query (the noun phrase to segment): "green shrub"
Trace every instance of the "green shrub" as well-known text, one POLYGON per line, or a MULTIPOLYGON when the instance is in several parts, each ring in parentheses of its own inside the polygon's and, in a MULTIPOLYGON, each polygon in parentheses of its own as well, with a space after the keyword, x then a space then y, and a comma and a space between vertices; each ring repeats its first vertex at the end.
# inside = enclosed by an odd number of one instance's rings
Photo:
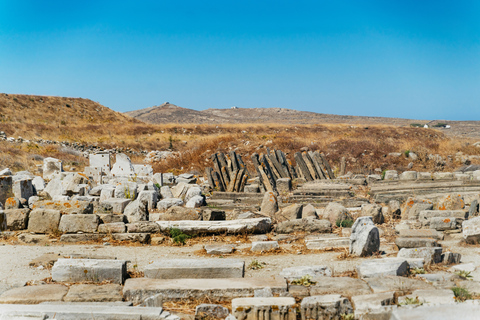
POLYGON ((470 293, 466 288, 460 287, 452 287, 451 290, 453 291, 456 301, 463 302, 467 300, 472 299, 472 297, 470 293))
POLYGON ((339 227, 349 228, 353 225, 354 221, 350 219, 343 220, 339 219, 337 220, 336 221, 336 226, 339 227))
POLYGON ((180 229, 175 228, 171 228, 169 231, 170 236, 174 242, 174 243, 178 244, 185 245, 187 239, 191 238, 192 237, 188 235, 183 233, 180 229))
POLYGON ((409 125, 412 127, 423 127, 423 125, 418 123, 413 123, 409 125))
POLYGON ((408 157, 410 152, 410 150, 408 150, 404 151, 405 158, 406 157, 408 157))
POLYGON ((441 127, 446 127, 447 125, 447 123, 438 123, 434 125, 432 126, 434 127, 438 127, 436 128, 441 127))

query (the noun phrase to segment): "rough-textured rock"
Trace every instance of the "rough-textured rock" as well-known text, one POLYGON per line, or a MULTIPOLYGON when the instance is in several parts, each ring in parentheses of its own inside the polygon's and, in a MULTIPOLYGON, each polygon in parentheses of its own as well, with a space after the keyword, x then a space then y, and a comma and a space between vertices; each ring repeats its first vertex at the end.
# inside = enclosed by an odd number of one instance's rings
POLYGON ((213 304, 201 304, 197 306, 196 305, 195 314, 195 319, 226 319, 229 314, 229 310, 221 305, 213 304))
POLYGON ((124 222, 112 222, 114 223, 110 223, 100 224, 98 227, 98 232, 101 233, 109 234, 112 233, 125 233, 126 231, 126 227, 124 222))
POLYGON ((405 258, 384 258, 382 259, 376 259, 363 261, 360 265, 357 266, 357 272, 360 278, 367 278, 383 276, 403 276, 408 274, 408 270, 409 266, 405 258))
POLYGON ((59 226, 61 215, 60 210, 46 209, 34 209, 29 215, 28 230, 29 232, 38 233, 49 233, 57 231, 59 226))
POLYGON ((261 213, 269 216, 273 216, 278 210, 278 201, 276 196, 273 191, 268 191, 266 192, 265 192, 263 200, 261 206, 261 213))
POLYGON ((62 215, 59 226, 59 230, 65 233, 78 233, 76 232, 92 233, 96 231, 99 223, 99 219, 97 215, 89 214, 73 214, 71 215, 62 215))
POLYGON ((335 225, 337 221, 349 220, 353 220, 352 216, 350 214, 346 208, 340 204, 335 202, 330 202, 325 209, 324 213, 324 217, 329 220, 332 224, 333 225, 335 225))
POLYGON ((67 294, 68 289, 66 286, 59 284, 50 284, 46 285, 26 286, 9 290, 0 295, 0 304, 36 304, 44 302, 53 301, 61 301, 63 297, 67 294))
POLYGON ((171 191, 169 186, 162 186, 160 189, 160 194, 162 199, 166 199, 173 198, 173 195, 171 191))
POLYGON ((297 219, 301 219, 302 217, 302 211, 303 205, 299 204, 293 204, 291 205, 283 208, 276 213, 275 218, 276 220, 280 222, 297 219))
POLYGON ((32 209, 52 209, 60 211, 63 214, 93 214, 93 205, 91 202, 85 201, 72 200, 66 201, 59 201, 45 200, 43 201, 38 201, 33 204, 32 209))
POLYGON ((380 245, 380 241, 378 228, 374 224, 371 217, 361 217, 357 219, 352 227, 352 233, 350 237, 350 253, 359 256, 366 256, 370 255, 375 252, 378 252, 380 245))
POLYGON ((380 224, 384 223, 384 217, 382 211, 382 206, 381 206, 377 204, 362 204, 361 209, 361 216, 365 217, 367 216, 371 216, 374 223, 376 224, 380 224))
POLYGON ((165 259, 154 261, 145 266, 144 271, 145 277, 157 279, 209 279, 232 278, 243 278, 244 274, 245 263, 242 259, 225 259, 165 259))
POLYGON ((414 279, 401 276, 390 276, 382 276, 369 278, 365 278, 365 280, 370 287, 374 293, 386 292, 390 292, 394 291, 400 294, 405 294, 414 290, 425 289, 425 290, 435 288, 431 285, 422 280, 418 279, 414 279))
POLYGON ((189 199, 187 203, 186 202, 185 207, 190 208, 198 208, 202 207, 205 203, 204 197, 199 195, 200 196, 195 196, 189 199))
POLYGON ((390 200, 388 204, 389 212, 392 218, 397 219, 401 218, 401 211, 400 202, 396 200, 390 200))
POLYGON ((116 234, 112 234, 112 239, 117 241, 121 241, 136 242, 146 244, 150 243, 151 239, 151 237, 150 233, 114 233, 116 234))
POLYGON ((0 210, 0 232, 3 231, 5 231, 7 228, 7 219, 6 215, 4 211, 0 210))
POLYGON ((202 212, 202 220, 205 221, 214 221, 225 220, 226 218, 226 216, 225 211, 216 209, 204 209, 202 212))
POLYGON ((457 224, 457 219, 454 217, 434 217, 430 219, 429 220, 429 225, 430 229, 433 229, 437 231, 453 230, 457 229, 457 225, 462 225, 458 223, 457 224))
POLYGON ((48 157, 43 159, 43 179, 48 180, 52 179, 54 175, 59 174, 57 173, 63 172, 63 165, 61 160, 50 157, 48 157))
POLYGON ((136 222, 130 223, 126 225, 127 229, 129 233, 159 233, 160 231, 158 224, 152 221, 138 221, 136 222))
POLYGON ((435 206, 435 210, 460 210, 465 208, 465 203, 462 195, 460 194, 449 194, 437 200, 437 202, 435 206))
POLYGON ((398 172, 395 170, 386 170, 384 176, 384 180, 397 180, 399 179, 398 172))
POLYGON ((181 206, 184 204, 183 200, 176 198, 169 198, 161 200, 157 204, 157 209, 161 211, 165 211, 174 206, 181 206))
POLYGON ((436 240, 431 238, 418 238, 410 237, 406 238, 400 237, 395 238, 395 243, 399 249, 405 248, 409 248, 430 247, 437 247, 439 246, 436 240))
POLYGON ((365 281, 358 279, 347 277, 319 277, 314 280, 318 283, 310 287, 310 295, 339 294, 349 296, 357 295, 368 294, 372 293, 371 289, 365 281))
POLYGON ((279 193, 282 194, 288 193, 292 191, 292 183, 290 178, 281 178, 276 180, 276 187, 279 193))
POLYGON ((31 210, 27 208, 25 209, 19 209, 5 210, 6 220, 7 224, 7 228, 12 231, 19 230, 23 230, 27 228, 28 220, 30 211, 31 210))
MULTIPOLYGON (((123 199, 111 198, 106 200, 105 199, 102 203, 101 201, 99 205, 98 211, 103 211, 104 213, 123 214, 127 205, 131 203, 131 199, 123 199), (103 207, 103 210, 100 210, 101 207, 103 207)), ((105 191, 105 189, 101 191, 105 191)))
POLYGON ((130 182, 126 181, 127 182, 122 182, 116 185, 114 193, 114 197, 118 199, 129 199, 133 200, 137 197, 138 185, 138 184, 134 182, 130 182))
POLYGON ((201 198, 202 194, 202 191, 200 187, 192 187, 190 188, 189 188, 185 196, 184 201, 186 203, 188 203, 189 200, 195 197, 200 196, 201 198))
POLYGON ((278 274, 288 280, 293 280, 301 278, 307 275, 313 278, 326 276, 328 277, 332 276, 332 271, 329 267, 321 265, 317 265, 313 266, 304 266, 285 268, 278 274))
POLYGON ((202 217, 200 212, 193 208, 188 208, 176 206, 172 206, 174 207, 169 208, 164 214, 160 215, 159 220, 164 221, 169 221, 190 220, 201 220, 202 217))
POLYGON ((277 223, 276 230, 277 233, 294 233, 292 232, 302 231, 310 233, 330 233, 332 230, 332 225, 329 220, 317 219, 294 219, 296 220, 285 221, 278 224, 277 223))
POLYGON ((106 284, 102 285, 88 284, 77 284, 71 286, 67 294, 63 299, 63 301, 68 302, 106 302, 123 301, 122 286, 118 284, 106 284))
POLYGON ((19 209, 22 207, 20 199, 13 197, 9 197, 11 198, 7 198, 5 202, 5 210, 14 209, 19 209))
POLYGON ((59 282, 73 282, 90 281, 97 282, 110 281, 117 284, 123 284, 127 274, 126 269, 126 261, 120 260, 94 259, 59 259, 54 265, 52 269, 52 280, 59 282))
POLYGON ((251 320, 255 320, 259 319, 257 310, 265 310, 264 312, 270 316, 270 319, 296 319, 295 299, 294 298, 286 297, 273 297, 271 298, 237 298, 232 300, 232 314, 238 319, 251 320))
POLYGON ((235 247, 234 246, 229 244, 221 245, 217 245, 213 244, 215 245, 205 245, 205 247, 204 248, 207 254, 229 254, 233 252, 235 247))
POLYGON ((150 211, 156 208, 158 200, 158 194, 156 191, 152 190, 145 190, 138 193, 138 200, 141 202, 146 202, 148 210, 150 211))
POLYGON ((346 315, 353 313, 353 309, 349 299, 337 294, 330 294, 328 295, 324 295, 312 296, 302 299, 301 305, 301 309, 302 319, 342 319, 346 315))
POLYGON ((257 242, 252 242, 251 252, 257 252, 268 251, 270 250, 279 248, 279 245, 277 241, 261 241, 257 242))
POLYGON ((401 248, 396 257, 408 259, 413 258, 423 258, 426 264, 431 264, 440 263, 442 260, 442 247, 423 247, 418 248, 401 248))
POLYGON ((124 214, 127 220, 131 223, 137 221, 148 221, 148 214, 149 216, 148 207, 148 203, 144 202, 139 199, 138 199, 131 202, 125 207, 124 214))
POLYGON ((463 237, 467 243, 474 244, 480 243, 480 217, 477 217, 470 219, 463 222, 462 225, 463 233, 463 237))
POLYGON ((402 219, 405 220, 414 220, 418 219, 420 212, 420 211, 427 210, 431 210, 433 209, 433 205, 432 201, 426 199, 422 199, 413 197, 409 197, 406 202, 403 209, 402 214, 402 219))
POLYGON ((477 199, 475 199, 471 202, 469 210, 469 217, 475 217, 479 215, 479 203, 477 199))
POLYGON ((304 205, 302 209, 302 218, 310 218, 317 219, 318 217, 315 207, 312 206, 314 205, 308 204, 306 205, 304 205))

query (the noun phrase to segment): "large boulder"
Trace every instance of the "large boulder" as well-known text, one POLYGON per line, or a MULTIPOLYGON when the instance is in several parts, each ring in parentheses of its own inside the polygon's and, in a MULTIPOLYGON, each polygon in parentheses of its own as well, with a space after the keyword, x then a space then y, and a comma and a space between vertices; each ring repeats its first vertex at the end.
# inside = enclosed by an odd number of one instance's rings
POLYGON ((278 201, 276 196, 274 192, 270 191, 266 191, 268 192, 265 192, 263 200, 261 206, 261 213, 269 216, 273 216, 278 210, 278 201))
POLYGON ((138 199, 131 202, 125 207, 124 214, 128 222, 143 221, 148 221, 149 216, 148 207, 148 203, 147 201, 143 201, 140 199, 138 199))
POLYGON ((361 256, 367 256, 371 255, 375 252, 379 252, 380 242, 379 233, 378 229, 373 222, 372 217, 359 217, 355 222, 352 227, 352 233, 350 237, 350 254, 361 256))
POLYGON ((335 225, 337 221, 349 220, 353 220, 352 216, 344 206, 338 203, 334 202, 330 202, 325 209, 324 213, 324 217, 330 221, 333 225, 335 225))

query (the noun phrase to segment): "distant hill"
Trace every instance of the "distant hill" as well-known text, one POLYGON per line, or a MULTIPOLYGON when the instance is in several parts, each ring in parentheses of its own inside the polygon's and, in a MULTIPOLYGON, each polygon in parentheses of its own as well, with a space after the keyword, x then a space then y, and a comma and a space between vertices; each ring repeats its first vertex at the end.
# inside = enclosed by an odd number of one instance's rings
POLYGON ((117 112, 89 99, 64 97, 11 94, 0 93, 0 121, 4 123, 32 123, 74 125, 93 124, 116 123, 137 123, 140 122, 122 113, 117 112))

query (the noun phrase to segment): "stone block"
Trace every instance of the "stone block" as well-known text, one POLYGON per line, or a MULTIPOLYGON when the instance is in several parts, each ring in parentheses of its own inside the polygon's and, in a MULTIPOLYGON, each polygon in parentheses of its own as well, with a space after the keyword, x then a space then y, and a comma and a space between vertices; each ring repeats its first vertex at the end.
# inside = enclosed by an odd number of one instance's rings
POLYGON ((462 223, 462 227, 463 237, 467 243, 474 244, 476 244, 480 242, 480 217, 475 217, 475 218, 467 220, 462 223))
POLYGON ((157 209, 161 211, 166 211, 170 208, 174 206, 181 206, 184 204, 183 200, 176 198, 166 198, 168 199, 163 199, 158 202, 157 203, 157 209))
POLYGON ((225 254, 229 254, 233 252, 235 248, 234 245, 227 244, 221 245, 217 245, 213 244, 215 245, 205 245, 204 248, 205 249, 207 254, 218 254, 220 255, 225 254))
POLYGON ((28 224, 28 219, 30 211, 31 210, 27 208, 25 209, 19 209, 5 210, 6 219, 7 227, 10 231, 22 230, 26 229, 28 224))
POLYGON ((62 215, 59 226, 59 230, 65 233, 78 233, 76 232, 92 233, 96 232, 99 223, 99 219, 97 215, 91 214, 70 214, 68 215, 62 215))
POLYGON ((224 210, 212 209, 204 209, 202 212, 202 220, 205 221, 221 221, 226 219, 226 215, 224 210))
POLYGON ((265 319, 267 318, 271 320, 292 320, 296 319, 296 309, 294 306, 296 302, 294 298, 286 297, 274 297, 270 298, 238 298, 232 300, 232 313, 237 319, 252 320, 265 319))
POLYGON ((338 203, 334 202, 330 202, 326 207, 324 213, 324 217, 329 220, 332 224, 333 225, 335 225, 337 221, 349 220, 353 220, 353 218, 346 208, 342 205, 338 203))
POLYGON ((417 248, 401 248, 396 257, 408 259, 413 258, 423 258, 426 264, 434 264, 442 262, 442 247, 421 247, 417 248))
POLYGON ((244 275, 244 261, 236 259, 165 259, 161 260, 155 261, 144 268, 145 277, 159 279, 202 279, 225 278, 242 278, 244 275))
POLYGON ((144 177, 153 177, 153 169, 151 165, 145 164, 133 164, 134 171, 136 175, 144 177))
POLYGON ((195 314, 195 319, 199 319, 197 320, 204 319, 222 319, 222 320, 227 318, 229 314, 229 310, 221 305, 213 304, 201 304, 197 306, 196 305, 195 314))
POLYGON ((74 243, 79 242, 97 241, 102 239, 107 235, 105 234, 98 234, 86 233, 82 233, 80 234, 65 234, 61 235, 60 240, 62 242, 74 243))
POLYGON ((388 181, 389 180, 398 180, 399 178, 398 172, 395 170, 386 170, 384 176, 384 180, 388 181))
POLYGON ((124 222, 113 222, 115 223, 110 223, 100 224, 98 227, 98 232, 101 233, 107 234, 114 233, 125 233, 126 231, 126 227, 124 222))
POLYGON ((276 184, 277 189, 279 193, 288 193, 292 191, 292 183, 290 178, 279 178, 281 179, 277 179, 276 184))
POLYGON ((311 250, 323 250, 329 248, 349 248, 350 244, 350 238, 348 237, 323 237, 325 238, 320 238, 305 240, 306 247, 311 250))
POLYGON ((425 289, 423 290, 433 289, 433 286, 419 279, 415 279, 399 276, 379 276, 381 277, 366 278, 365 280, 370 287, 374 293, 389 292, 397 292, 401 295, 406 294, 414 290, 425 289))
POLYGON ((193 208, 189 208, 177 206, 173 206, 168 209, 165 213, 160 215, 159 219, 163 221, 171 221, 192 220, 201 220, 202 216, 201 215, 201 211, 193 208))
POLYGON ((399 230, 399 237, 402 238, 429 238, 437 240, 443 240, 443 233, 437 231, 432 229, 402 229, 404 230, 399 230))
POLYGON ((115 197, 115 191, 116 187, 111 185, 106 185, 108 186, 103 187, 100 192, 100 202, 105 202, 108 200, 114 199, 115 197))
POLYGON ((32 182, 32 179, 22 179, 13 182, 13 192, 14 196, 20 199, 28 199, 35 194, 34 193, 32 182))
MULTIPOLYGON (((11 289, 7 291, 0 295, 0 304, 36 304, 49 301, 61 301, 67 293, 68 289, 66 286, 59 284, 47 284, 49 285, 44 285, 26 286, 18 288, 11 289)), ((3 308, 2 306, 0 310, 3 308)))
POLYGON ((251 185, 246 185, 244 189, 244 192, 247 193, 260 193, 260 189, 258 184, 249 184, 251 185))
POLYGON ((32 209, 51 209, 60 211, 63 215, 74 214, 93 214, 93 204, 88 201, 71 200, 59 201, 45 200, 43 201, 38 201, 33 204, 32 209))
POLYGON ((137 195, 137 191, 138 185, 134 182, 130 182, 126 181, 128 182, 121 182, 117 184, 115 188, 114 197, 118 199, 129 199, 133 200, 136 199, 137 195))
POLYGON ((253 296, 255 290, 270 287, 274 295, 285 295, 287 291, 287 285, 285 280, 276 278, 264 277, 263 278, 209 279, 163 279, 141 278, 132 278, 126 280, 123 292, 126 301, 131 301, 135 304, 140 303, 144 298, 158 294, 162 294, 166 300, 182 300, 188 298, 201 298, 208 296, 213 299, 221 299, 225 300, 235 298, 253 296))
POLYGON ((276 196, 274 192, 270 191, 266 191, 264 195, 261 206, 261 213, 265 215, 270 216, 274 215, 278 210, 278 201, 276 196))
MULTIPOLYGON (((27 233, 23 233, 18 235, 18 240, 24 243, 33 244, 47 242, 49 239, 48 235, 33 234, 27 233)), ((1 220, 1 215, 2 213, 0 211, 0 218, 1 220)))
POLYGON ((318 283, 310 287, 310 295, 340 294, 346 296, 360 295, 365 294, 369 294, 373 292, 364 280, 347 277, 319 277, 315 279, 318 283))
POLYGON ((53 281, 62 282, 72 282, 91 281, 95 282, 110 281, 117 284, 123 284, 127 274, 126 261, 122 260, 87 259, 59 259, 54 265, 52 269, 52 277, 53 281))
POLYGON ((429 228, 438 231, 454 230, 458 228, 456 227, 461 224, 457 222, 457 218, 453 217, 434 217, 430 219, 429 220, 429 228))
POLYGON ((353 296, 351 299, 353 304, 355 308, 355 314, 361 314, 368 313, 368 311, 384 306, 393 305, 395 302, 395 292, 387 292, 377 293, 365 295, 353 296))
POLYGON ((112 206, 112 213, 117 214, 123 214, 124 211, 126 207, 132 200, 130 199, 125 199, 111 198, 113 199, 104 200, 103 203, 108 204, 112 206))
POLYGON ((270 231, 271 227, 271 218, 254 218, 252 219, 218 221, 196 221, 192 220, 174 221, 157 221, 156 223, 159 225, 161 233, 167 233, 172 228, 176 228, 187 234, 237 234, 245 232, 246 233, 266 233, 270 231))
POLYGON ((162 186, 160 189, 160 194, 162 199, 165 199, 174 198, 173 193, 171 191, 169 186, 162 186))
POLYGON ((330 294, 328 295, 320 295, 307 297, 302 300, 300 308, 301 308, 301 315, 302 319, 313 319, 317 320, 326 319, 341 319, 346 315, 353 313, 353 309, 349 299, 337 294, 330 294))
POLYGON ((398 298, 398 302, 401 304, 403 302, 408 298, 413 299, 417 298, 419 302, 423 304, 455 304, 455 299, 453 291, 450 289, 430 289, 428 290, 416 290, 412 292, 412 294, 398 298))
POLYGON ((408 274, 408 270, 409 266, 405 258, 384 258, 380 259, 367 260, 363 262, 357 266, 357 273, 360 278, 366 278, 386 276, 403 276, 408 274))
POLYGON ((111 174, 115 177, 125 177, 134 176, 135 174, 135 170, 130 159, 127 155, 120 153, 116 155, 116 161, 111 170, 111 174))
POLYGON ((6 231, 7 227, 7 218, 5 212, 2 210, 0 210, 0 232, 2 231, 6 231))
POLYGON ((402 220, 417 220, 421 211, 424 210, 429 210, 433 209, 433 203, 431 200, 418 198, 416 197, 409 197, 405 203, 404 207, 403 208, 401 216, 402 220))
POLYGON ((402 181, 409 180, 416 180, 417 178, 417 172, 415 171, 405 171, 399 175, 399 180, 404 180, 402 181))
POLYGON ((158 224, 152 221, 136 221, 138 222, 128 223, 126 226, 129 234, 130 233, 159 233, 160 231, 158 224))
POLYGON ((280 223, 276 225, 276 232, 282 234, 286 234, 301 231, 309 233, 330 233, 332 230, 332 225, 329 220, 319 219, 294 219, 296 220, 285 221, 280 223))
POLYGON ((49 157, 43 159, 43 179, 47 180, 51 180, 55 175, 60 173, 63 172, 63 165, 61 160, 49 157))
POLYGON ((14 209, 20 209, 22 206, 20 199, 15 197, 9 197, 11 198, 7 198, 5 202, 5 207, 4 205, 5 210, 14 209))
POLYGON ((452 172, 434 172, 433 175, 433 179, 436 180, 453 180, 454 178, 454 176, 452 172))
POLYGON ((105 172, 110 172, 111 168, 110 153, 106 152, 99 152, 94 154, 92 153, 89 154, 89 166, 92 167, 96 168, 100 168, 105 172))
POLYGON ((12 191, 13 185, 12 176, 0 176, 0 202, 1 204, 5 204, 6 200, 11 197, 13 197, 13 189, 12 191))
POLYGON ((314 266, 304 266, 285 268, 278 274, 290 281, 301 278, 308 275, 313 278, 320 277, 326 277, 324 276, 331 277, 332 275, 332 271, 329 267, 320 265, 314 266))
POLYGON ((104 224, 111 223, 125 222, 125 218, 124 215, 120 214, 96 214, 99 216, 100 222, 104 224))
POLYGON ((267 251, 279 248, 278 242, 276 241, 262 241, 258 242, 252 242, 251 252, 258 252, 267 251))
POLYGON ((150 239, 151 239, 150 233, 116 233, 112 234, 112 239, 118 241, 126 241, 144 243, 150 243, 150 239))
POLYGON ((60 210, 46 209, 35 209, 30 212, 29 216, 28 227, 28 232, 39 233, 51 233, 57 231, 59 226, 61 215, 60 210))
POLYGON ((350 253, 359 256, 366 256, 370 255, 379 250, 380 242, 379 233, 378 229, 373 222, 372 217, 359 217, 355 222, 352 227, 352 233, 350 237, 350 253))
POLYGON ((118 284, 106 284, 102 285, 86 284, 71 285, 67 295, 63 299, 63 301, 68 302, 106 302, 123 301, 122 286, 118 284))
POLYGON ((202 196, 194 196, 188 200, 185 205, 186 208, 199 208, 205 205, 205 198, 202 196))
POLYGON ((408 238, 398 237, 395 239, 395 243, 399 249, 406 248, 410 248, 431 247, 437 247, 439 246, 436 240, 435 239, 427 238, 412 238, 414 237, 408 238))
POLYGON ((139 191, 138 198, 140 202, 145 202, 149 205, 147 207, 149 211, 153 210, 156 208, 158 200, 158 192, 153 190, 145 190, 140 192, 139 191))

